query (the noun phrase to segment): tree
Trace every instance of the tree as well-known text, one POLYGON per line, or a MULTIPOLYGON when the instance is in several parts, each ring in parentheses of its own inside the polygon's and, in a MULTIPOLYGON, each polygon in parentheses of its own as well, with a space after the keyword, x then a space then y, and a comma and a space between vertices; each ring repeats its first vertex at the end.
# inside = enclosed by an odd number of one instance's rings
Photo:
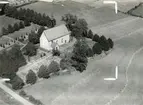
POLYGON ((31 70, 29 70, 28 74, 26 76, 26 83, 29 84, 35 84, 37 80, 37 77, 35 73, 31 70))
POLYGON ((77 38, 79 38, 83 36, 83 34, 85 34, 86 33, 88 29, 88 25, 85 19, 78 19, 72 27, 72 31, 71 35, 77 38))
POLYGON ((94 35, 92 40, 96 42, 100 42, 100 38, 99 35, 96 34, 94 35))
POLYGON ((49 77, 49 72, 47 66, 41 65, 38 72, 38 77, 41 78, 49 78, 50 76, 49 77))
POLYGON ((16 22, 13 27, 14 31, 18 31, 20 28, 18 24, 16 22))
POLYGON ((8 34, 8 30, 3 27, 2 30, 2 35, 7 35, 8 34))
POLYGON ((14 45, 11 50, 8 51, 8 55, 10 58, 11 59, 12 59, 15 64, 16 67, 18 68, 26 64, 26 61, 22 53, 19 45, 14 45))
POLYGON ((40 43, 39 42, 40 36, 39 38, 40 35, 39 34, 32 31, 29 35, 28 38, 29 42, 30 42, 34 44, 40 43))
POLYGON ((60 51, 56 49, 53 49, 52 52, 53 56, 60 56, 60 51))
POLYGON ((72 55, 68 56, 70 55, 66 56, 62 59, 60 61, 60 67, 62 70, 69 69, 72 65, 73 62, 70 56, 72 55))
POLYGON ((83 72, 86 68, 88 60, 87 61, 86 52, 87 48, 86 50, 84 43, 85 45, 85 41, 82 39, 83 40, 79 40, 75 43, 73 51, 73 56, 71 58, 74 62, 72 66, 76 68, 77 71, 83 72), (81 65, 84 65, 82 69, 81 65))
POLYGON ((23 22, 21 21, 20 20, 19 26, 21 29, 25 27, 23 22))
POLYGON ((26 55, 31 56, 33 56, 37 54, 37 49, 33 43, 29 42, 23 49, 23 53, 26 55))
POLYGON ((68 14, 70 13, 66 14, 63 16, 62 17, 62 22, 63 20, 66 24, 67 27, 71 32, 73 28, 73 26, 76 22, 77 20, 77 16, 76 15, 68 14))
POLYGON ((108 40, 110 48, 113 48, 114 44, 115 43, 111 40, 113 39, 108 38, 108 40))
POLYGON ((20 47, 18 45, 14 45, 9 51, 2 51, 0 54, 0 77, 8 78, 13 79, 15 77, 16 73, 17 72, 19 67, 25 65, 26 63, 26 61, 22 54, 20 50, 20 47))
POLYGON ((59 65, 56 61, 52 61, 49 65, 48 67, 49 75, 51 73, 55 73, 59 71, 60 70, 60 66, 59 65))
POLYGON ((108 51, 109 49, 109 43, 105 36, 102 35, 100 38, 100 42, 99 42, 102 47, 103 52, 104 51, 108 51))
POLYGON ((92 57, 94 54, 92 49, 90 48, 88 48, 86 52, 86 56, 88 57, 92 57))
POLYGON ((90 29, 88 32, 88 38, 92 38, 91 39, 93 38, 93 33, 90 29))
POLYGON ((23 81, 19 76, 15 76, 10 82, 12 86, 13 89, 15 90, 22 89, 24 85, 25 85, 23 81))
POLYGON ((8 25, 8 31, 9 33, 13 33, 14 31, 13 27, 10 25, 8 25))
POLYGON ((99 43, 95 43, 92 49, 94 54, 101 54, 102 52, 102 47, 99 43))
POLYGON ((30 26, 31 25, 29 21, 30 20, 24 20, 24 25, 26 26, 30 26))

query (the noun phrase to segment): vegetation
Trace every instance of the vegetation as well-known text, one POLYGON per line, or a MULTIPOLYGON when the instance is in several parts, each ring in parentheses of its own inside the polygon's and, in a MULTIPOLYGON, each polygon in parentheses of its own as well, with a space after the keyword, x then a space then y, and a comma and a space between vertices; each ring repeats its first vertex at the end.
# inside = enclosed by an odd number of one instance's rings
POLYGON ((68 55, 69 56, 64 56, 63 60, 62 58, 60 62, 60 68, 63 70, 68 69, 72 66, 72 62, 74 61, 72 61, 70 56, 68 55))
POLYGON ((16 7, 11 6, 7 6, 5 10, 6 17, 7 16, 11 17, 21 20, 25 21, 24 22, 25 26, 29 26, 32 21, 35 25, 36 24, 43 26, 46 26, 50 28, 55 26, 56 25, 56 21, 54 17, 52 15, 51 19, 50 17, 45 15, 46 14, 41 14, 34 11, 34 10, 19 8, 21 9, 17 9, 16 7))
POLYGON ((18 89, 22 89, 24 85, 24 83, 22 79, 18 76, 16 76, 12 79, 11 79, 10 83, 11 83, 13 89, 18 90, 18 89))
POLYGON ((96 42, 100 42, 100 38, 99 35, 96 34, 94 35, 92 40, 96 42))
POLYGON ((19 30, 25 27, 24 23, 22 21, 18 23, 15 23, 13 26, 9 24, 7 28, 4 28, 3 26, 2 31, 2 35, 7 35, 14 32, 19 30))
POLYGON ((48 67, 49 75, 51 73, 55 73, 59 71, 60 70, 60 66, 59 65, 56 61, 52 61, 49 65, 48 67))
POLYGON ((20 95, 25 98, 29 98, 27 99, 35 105, 43 105, 43 103, 39 100, 35 99, 33 96, 29 95, 23 90, 22 89, 19 93, 19 95, 20 95))
POLYGON ((37 54, 37 49, 33 43, 29 42, 23 49, 23 51, 24 55, 31 56, 33 56, 37 54))
POLYGON ((93 33, 90 29, 88 32, 88 36, 87 37, 91 39, 93 38, 93 33))
POLYGON ((18 45, 14 45, 11 50, 7 51, 7 52, 5 51, 1 53, 0 54, 0 77, 6 77, 11 79, 16 75, 16 71, 17 72, 19 67, 25 65, 26 63, 26 61, 22 54, 20 50, 20 47, 18 45))
POLYGON ((73 36, 77 38, 79 38, 83 36, 83 34, 85 34, 86 33, 88 29, 88 25, 85 19, 78 19, 77 16, 75 16, 71 14, 64 14, 66 15, 62 16, 62 21, 64 21, 65 22, 67 27, 71 32, 71 36, 73 36))
POLYGON ((108 38, 109 46, 111 48, 113 48, 114 44, 115 43, 111 40, 113 39, 108 38))
POLYGON ((88 48, 86 52, 86 56, 88 57, 92 57, 94 54, 92 49, 90 48, 88 48))
POLYGON ((82 72, 86 69, 87 63, 88 62, 86 54, 87 49, 86 49, 85 45, 85 41, 82 39, 81 39, 77 41, 74 46, 73 52, 73 56, 70 58, 74 61, 72 65, 74 67, 75 67, 76 70, 82 72))
POLYGON ((41 78, 49 78, 50 76, 49 77, 49 72, 47 66, 41 65, 43 66, 40 66, 38 73, 38 77, 41 78))
POLYGON ((98 55, 102 53, 102 47, 99 43, 95 43, 92 49, 94 54, 98 54, 98 55))
POLYGON ((31 84, 31 85, 36 83, 37 79, 37 77, 35 73, 31 70, 29 70, 28 74, 26 76, 26 82, 27 84, 31 84))
POLYGON ((28 39, 30 40, 28 41, 34 44, 38 44, 40 41, 40 37, 45 29, 44 27, 40 27, 37 33, 36 32, 32 32, 30 33, 28 39))
POLYGON ((100 42, 99 43, 102 47, 103 52, 104 51, 108 51, 110 49, 108 40, 107 40, 105 36, 102 35, 100 38, 100 42))
POLYGON ((53 49, 52 52, 53 56, 60 56, 60 51, 56 49, 53 49))
POLYGON ((38 75, 39 78, 49 78, 51 73, 56 73, 60 70, 60 66, 59 65, 56 61, 52 61, 49 65, 48 67, 43 65, 39 68, 38 75))

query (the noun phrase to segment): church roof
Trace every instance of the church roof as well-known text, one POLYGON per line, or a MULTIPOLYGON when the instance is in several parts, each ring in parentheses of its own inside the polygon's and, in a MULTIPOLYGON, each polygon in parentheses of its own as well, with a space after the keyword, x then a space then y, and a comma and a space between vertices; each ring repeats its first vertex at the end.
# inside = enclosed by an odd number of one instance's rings
POLYGON ((64 24, 50 29, 48 29, 44 31, 43 32, 46 37, 49 41, 62 37, 70 34, 70 30, 69 32, 67 28, 64 24))

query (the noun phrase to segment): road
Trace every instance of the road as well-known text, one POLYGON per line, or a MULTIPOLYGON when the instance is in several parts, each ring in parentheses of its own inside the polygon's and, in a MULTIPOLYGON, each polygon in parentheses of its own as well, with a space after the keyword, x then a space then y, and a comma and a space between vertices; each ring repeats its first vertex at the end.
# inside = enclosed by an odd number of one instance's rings
POLYGON ((77 85, 73 88, 73 85, 71 90, 69 89, 68 91, 64 92, 62 96, 56 98, 51 104, 52 105, 143 105, 142 97, 143 93, 142 89, 143 85, 143 83, 141 83, 142 77, 142 73, 143 73, 141 64, 143 60, 142 50, 143 48, 143 30, 141 29, 137 29, 136 31, 128 34, 125 37, 121 36, 121 38, 116 38, 115 40, 115 44, 114 51, 113 51, 106 57, 102 59, 95 62, 96 61, 90 61, 89 66, 88 64, 87 69, 88 71, 92 71, 93 69, 97 70, 100 69, 100 71, 97 76, 92 74, 94 72, 86 72, 90 74, 87 75, 93 75, 88 78, 88 82, 84 82, 77 85), (119 70, 119 76, 117 80, 115 81, 104 81, 104 78, 114 76, 115 68, 118 64, 119 70))
POLYGON ((16 93, 6 86, 4 85, 2 81, 0 81, 0 88, 4 90, 4 91, 10 95, 18 101, 22 103, 24 105, 35 105, 33 104, 22 97, 16 93))

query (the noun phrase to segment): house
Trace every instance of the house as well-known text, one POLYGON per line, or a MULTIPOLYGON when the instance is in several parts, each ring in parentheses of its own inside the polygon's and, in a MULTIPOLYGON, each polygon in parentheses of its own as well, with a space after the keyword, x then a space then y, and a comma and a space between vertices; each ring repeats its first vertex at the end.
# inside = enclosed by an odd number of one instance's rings
POLYGON ((53 49, 59 49, 59 46, 69 42, 70 40, 70 30, 69 32, 67 28, 64 24, 50 29, 48 29, 44 31, 43 32, 40 38, 40 47, 49 51, 53 49))

